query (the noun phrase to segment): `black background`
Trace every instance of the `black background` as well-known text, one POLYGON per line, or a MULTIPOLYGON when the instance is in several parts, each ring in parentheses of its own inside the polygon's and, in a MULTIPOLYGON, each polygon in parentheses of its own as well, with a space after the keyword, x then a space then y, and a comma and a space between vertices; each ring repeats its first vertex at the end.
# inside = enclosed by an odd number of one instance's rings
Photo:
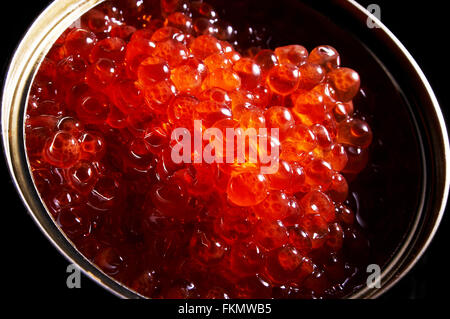
MULTIPOLYGON (((86 278, 82 278, 82 289, 67 289, 66 284, 66 268, 68 263, 47 240, 26 212, 15 190, 5 166, 3 156, 0 160, 1 192, 2 244, 1 259, 4 269, 2 279, 3 286, 9 295, 36 298, 50 298, 54 300, 75 298, 90 299, 113 299, 114 297, 86 278)), ((447 19, 443 1, 430 0, 425 3, 408 1, 376 0, 381 9, 381 19, 403 43, 416 59, 428 78, 441 104, 444 114, 448 119, 450 107, 450 95, 447 89, 450 53, 444 46, 448 33, 447 19)), ((446 274, 447 268, 444 258, 448 253, 448 243, 446 231, 450 230, 449 217, 445 216, 441 226, 429 249, 412 271, 392 289, 381 298, 385 300, 394 299, 429 299, 446 297, 448 278, 446 274)), ((1 18, 0 57, 2 80, 7 69, 12 53, 26 30, 35 18, 48 4, 49 0, 34 0, 32 1, 7 1, 7 7, 2 8, 1 18)), ((365 6, 376 1, 358 1, 365 6)))

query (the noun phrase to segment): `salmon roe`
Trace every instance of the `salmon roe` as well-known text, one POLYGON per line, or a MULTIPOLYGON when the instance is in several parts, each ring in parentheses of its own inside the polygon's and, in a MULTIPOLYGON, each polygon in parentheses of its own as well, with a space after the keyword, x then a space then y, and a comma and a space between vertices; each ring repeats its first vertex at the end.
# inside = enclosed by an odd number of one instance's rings
MULTIPOLYGON (((342 296, 351 288, 347 287, 365 261, 360 259, 368 254, 368 242, 358 224, 348 199, 349 190, 348 175, 354 177, 366 167, 373 135, 369 123, 354 113, 353 99, 359 92, 361 80, 357 72, 341 65, 338 51, 328 45, 310 50, 296 44, 271 49, 259 47, 243 50, 238 42, 251 30, 237 30, 220 18, 214 7, 202 1, 166 0, 119 0, 105 2, 87 13, 61 36, 42 63, 31 88, 25 126, 27 153, 36 186, 55 221, 80 252, 107 274, 145 297, 154 298, 321 298, 342 296), (202 120, 203 130, 214 126, 224 132, 228 128, 278 128, 280 136, 264 136, 281 150, 278 169, 269 175, 261 172, 262 162, 251 163, 178 163, 170 157, 175 144, 171 135, 176 127, 194 131, 194 120, 202 120)), ((257 147, 257 155, 269 155, 257 147)), ((228 154, 216 154, 223 159, 228 154)))

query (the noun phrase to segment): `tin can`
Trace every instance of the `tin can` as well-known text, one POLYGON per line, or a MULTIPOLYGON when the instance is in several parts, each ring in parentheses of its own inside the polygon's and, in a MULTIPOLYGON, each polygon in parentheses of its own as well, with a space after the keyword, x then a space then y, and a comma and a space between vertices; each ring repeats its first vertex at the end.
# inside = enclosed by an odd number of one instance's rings
MULTIPOLYGON (((394 99, 403 100, 402 109, 391 112, 391 122, 384 123, 380 120, 382 112, 376 110, 372 120, 386 131, 392 126, 392 132, 398 132, 399 136, 414 136, 414 141, 403 140, 404 145, 396 150, 394 145, 386 145, 383 152, 394 157, 384 162, 396 166, 388 173, 399 172, 398 176, 411 182, 398 192, 401 201, 407 201, 411 203, 393 207, 393 222, 400 226, 394 230, 398 233, 379 241, 379 251, 386 250, 374 259, 382 266, 381 288, 376 289, 361 285, 347 298, 376 298, 384 293, 404 276, 414 265, 425 251, 437 230, 445 209, 449 188, 449 142, 445 123, 437 100, 431 87, 420 68, 402 44, 379 20, 354 1, 331 1, 319 4, 315 1, 303 1, 283 0, 283 5, 293 12, 297 12, 305 20, 323 21, 329 30, 346 30, 359 40, 359 49, 349 44, 348 56, 359 54, 354 50, 363 52, 373 64, 361 61, 361 68, 368 68, 368 72, 381 72, 394 99), (330 17, 332 21, 325 21, 322 17, 330 17)), ((143 297, 106 275, 80 253, 54 222, 42 201, 32 180, 24 143, 24 121, 29 92, 35 75, 46 54, 61 34, 83 14, 104 0, 68 0, 53 2, 37 19, 24 37, 11 62, 5 83, 2 102, 2 122, 3 146, 11 175, 18 192, 31 216, 49 240, 69 261, 78 265, 87 275, 113 294, 123 298, 139 298, 143 297)), ((386 187, 390 180, 382 178, 377 186, 381 193, 387 192, 386 187)), ((368 81, 372 88, 378 88, 376 81, 368 81)), ((382 226, 374 226, 375 232, 381 232, 382 226)), ((370 202, 373 209, 378 204, 375 200, 370 202)), ((320 40, 320 36, 310 43, 320 40)), ((301 29, 300 24, 293 27, 301 29)), ((363 213, 360 218, 366 220, 363 213)))

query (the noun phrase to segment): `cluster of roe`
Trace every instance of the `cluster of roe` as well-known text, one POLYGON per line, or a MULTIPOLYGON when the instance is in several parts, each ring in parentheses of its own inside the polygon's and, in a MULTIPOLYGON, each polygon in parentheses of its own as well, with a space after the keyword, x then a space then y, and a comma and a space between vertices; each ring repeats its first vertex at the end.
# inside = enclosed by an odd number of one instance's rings
POLYGON ((353 99, 360 89, 360 77, 354 70, 341 66, 339 53, 331 46, 320 46, 309 52, 301 45, 289 45, 271 50, 264 48, 240 51, 237 30, 219 18, 213 7, 202 1, 162 0, 122 0, 106 2, 88 12, 56 42, 43 62, 32 85, 25 125, 27 152, 34 180, 43 200, 57 223, 82 254, 106 273, 144 296, 152 298, 317 298, 338 296, 348 290, 368 251, 368 243, 356 221, 354 212, 346 202, 349 190, 346 177, 356 175, 366 166, 372 134, 369 124, 354 115, 353 99), (261 175, 259 163, 175 164, 171 156, 173 129, 181 127, 191 130, 194 120, 201 120, 205 128, 279 128, 279 138, 271 136, 269 140, 280 147, 279 169, 275 174, 261 175))

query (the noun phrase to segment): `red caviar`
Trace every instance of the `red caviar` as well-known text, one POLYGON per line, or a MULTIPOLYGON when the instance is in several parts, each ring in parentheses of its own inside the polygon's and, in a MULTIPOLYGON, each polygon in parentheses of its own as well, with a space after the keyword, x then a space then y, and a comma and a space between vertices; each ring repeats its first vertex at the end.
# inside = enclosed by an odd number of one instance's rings
POLYGON ((343 252, 347 249, 356 256, 369 247, 355 220, 355 215, 346 202, 349 190, 345 174, 357 174, 366 166, 373 133, 365 120, 353 115, 354 106, 352 100, 359 91, 360 77, 356 71, 340 66, 340 55, 333 47, 321 46, 310 51, 299 45, 241 52, 239 45, 230 41, 237 31, 220 18, 213 7, 200 1, 164 0, 105 1, 80 19, 81 27, 73 27, 63 34, 42 64, 33 84, 26 121, 26 145, 34 180, 49 210, 62 230, 82 253, 106 273, 144 296, 154 298, 290 298, 329 297, 339 295, 340 285, 353 276, 358 266, 343 252), (202 120, 205 128, 279 128, 279 137, 270 136, 270 143, 281 147, 279 169, 273 174, 263 175, 259 169, 262 163, 175 163, 171 157, 171 133, 176 128, 193 129, 193 120, 202 120))

